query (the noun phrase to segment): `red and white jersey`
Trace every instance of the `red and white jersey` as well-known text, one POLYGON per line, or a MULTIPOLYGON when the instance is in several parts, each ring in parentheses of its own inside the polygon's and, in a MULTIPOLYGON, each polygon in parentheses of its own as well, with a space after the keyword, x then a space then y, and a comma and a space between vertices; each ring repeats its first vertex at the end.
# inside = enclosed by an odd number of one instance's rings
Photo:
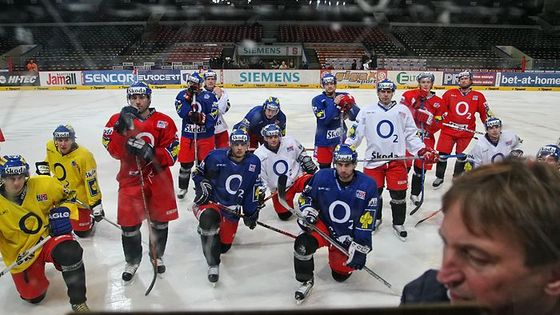
MULTIPOLYGON (((443 100, 432 92, 431 92, 426 96, 426 92, 420 89, 415 89, 413 90, 409 90, 404 92, 401 98, 400 103, 408 107, 412 114, 413 118, 416 117, 416 113, 418 109, 424 109, 428 111, 435 116, 436 116, 440 108, 443 100)), ((415 120, 416 126, 421 129, 423 129, 432 134, 438 131, 442 127, 434 119, 431 125, 422 126, 420 122, 415 120)))
MULTIPOLYGON (((483 124, 488 116, 488 107, 487 102, 483 94, 477 91, 470 90, 464 95, 459 89, 455 88, 447 91, 443 94, 442 101, 442 105, 438 114, 440 116, 444 115, 444 122, 453 123, 471 130, 476 130, 476 120, 475 113, 478 113, 483 124)), ((474 135, 467 131, 462 131, 446 126, 441 127, 442 132, 455 137, 471 137, 474 135)))
MULTIPOLYGON (((364 159, 369 159, 399 157, 404 157, 407 150, 413 154, 416 155, 419 150, 426 147, 418 135, 418 129, 413 119, 410 111, 405 105, 399 104, 393 101, 388 108, 388 109, 379 104, 371 105, 361 110, 356 117, 356 121, 351 128, 347 139, 345 143, 353 146, 358 147, 365 136, 367 144, 364 159)), ((386 161, 368 162, 364 165, 364 168, 374 168, 383 165, 386 161)))
POLYGON ((511 151, 516 150, 521 150, 521 145, 522 141, 515 133, 506 130, 502 132, 497 144, 493 144, 486 135, 482 137, 480 137, 475 146, 469 154, 469 160, 474 164, 473 167, 479 167, 486 164, 489 164, 501 161, 510 154, 511 151))
POLYGON ((272 191, 277 190, 278 176, 284 174, 288 176, 287 187, 291 186, 294 182, 303 172, 303 171, 299 162, 301 154, 305 155, 305 150, 301 143, 291 136, 283 136, 281 140, 280 145, 277 152, 272 151, 263 144, 256 149, 253 153, 261 160, 261 178, 264 185, 272 191))
MULTIPOLYGON (((207 91, 211 92, 216 95, 218 102, 216 103, 218 112, 216 117, 215 130, 215 134, 221 133, 228 130, 228 127, 223 116, 228 111, 230 106, 229 101, 228 95, 225 89, 221 89, 222 93, 221 97, 218 98, 217 94, 205 88, 203 88, 207 91)), ((215 110, 217 109, 212 109, 215 110)))

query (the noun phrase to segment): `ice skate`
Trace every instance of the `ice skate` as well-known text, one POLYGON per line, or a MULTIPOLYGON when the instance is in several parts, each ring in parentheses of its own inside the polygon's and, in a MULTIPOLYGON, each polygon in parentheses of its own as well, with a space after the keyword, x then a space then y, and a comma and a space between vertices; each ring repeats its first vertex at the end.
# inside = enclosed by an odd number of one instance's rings
POLYGON ((296 303, 299 304, 303 303, 304 301, 310 293, 313 287, 314 283, 314 279, 312 278, 311 280, 304 282, 302 282, 299 288, 295 291, 295 295, 296 303))
POLYGON ((421 199, 419 195, 412 195, 411 193, 410 198, 411 202, 414 206, 418 206, 420 205, 420 201, 421 199))
POLYGON ((84 302, 85 303, 75 304, 71 304, 71 309, 72 307, 73 312, 78 313, 83 313, 90 312, 90 310, 86 303, 84 302))
POLYGON ((187 189, 180 189, 178 193, 177 194, 177 198, 181 200, 184 199, 187 193, 187 189))
POLYGON ((127 263, 125 267, 124 271, 122 274, 122 279, 127 282, 132 280, 132 279, 136 272, 139 266, 139 264, 135 264, 127 263))
POLYGON ((408 234, 403 225, 393 225, 393 229, 395 233, 395 234, 401 241, 405 242, 408 234))
POLYGON ((215 265, 217 266, 209 266, 208 271, 208 279, 211 284, 215 287, 219 279, 219 265, 215 265))
POLYGON ((162 274, 165 273, 166 269, 166 267, 162 259, 163 258, 157 258, 156 261, 156 266, 157 272, 158 274, 162 274))
POLYGON ((441 188, 442 185, 444 181, 443 178, 437 178, 433 181, 432 186, 434 189, 438 189, 441 188))

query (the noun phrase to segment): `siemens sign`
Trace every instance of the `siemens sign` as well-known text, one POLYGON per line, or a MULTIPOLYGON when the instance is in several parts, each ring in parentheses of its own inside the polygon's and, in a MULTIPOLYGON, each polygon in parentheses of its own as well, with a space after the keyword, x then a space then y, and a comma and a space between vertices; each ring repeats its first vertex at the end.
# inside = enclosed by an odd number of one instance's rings
POLYGON ((244 71, 239 74, 239 82, 242 83, 297 83, 301 82, 301 74, 298 72, 274 72, 264 71, 260 72, 254 71, 244 71))

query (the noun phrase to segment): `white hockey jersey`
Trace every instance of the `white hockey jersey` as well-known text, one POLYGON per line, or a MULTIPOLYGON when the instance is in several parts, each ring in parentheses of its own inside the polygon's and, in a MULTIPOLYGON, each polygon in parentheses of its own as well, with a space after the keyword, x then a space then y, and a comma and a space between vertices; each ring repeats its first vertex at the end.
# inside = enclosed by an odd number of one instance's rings
MULTIPOLYGON (((222 90, 222 94, 217 103, 217 108, 218 112, 216 117, 215 130, 215 134, 221 133, 228 130, 228 127, 223 116, 229 109, 230 103, 229 105, 229 100, 227 92, 223 88, 222 90)), ((205 90, 211 92, 217 96, 216 93, 205 88, 205 90)))
POLYGON ((480 137, 475 146, 469 154, 469 162, 473 163, 473 168, 483 166, 481 165, 489 164, 501 161, 510 154, 511 150, 521 150, 521 146, 522 140, 517 135, 510 131, 504 130, 501 134, 498 143, 495 145, 488 140, 487 136, 480 137))
POLYGON ((271 192, 277 190, 278 176, 284 174, 288 176, 287 187, 291 186, 293 183, 303 172, 299 162, 299 158, 302 154, 305 155, 304 147, 297 140, 290 136, 283 136, 280 143, 277 153, 270 150, 263 144, 256 149, 254 153, 261 161, 261 178, 263 183, 271 192))
MULTIPOLYGON (((407 150, 416 155, 419 150, 426 147, 418 135, 418 130, 410 111, 405 105, 399 104, 393 101, 388 109, 379 104, 371 105, 361 110, 358 114, 355 122, 349 132, 348 138, 344 143, 358 147, 365 136, 367 144, 364 160, 370 159, 400 157, 404 157, 407 150)), ((378 162, 366 162, 363 168, 376 168, 388 162, 380 161, 378 162)))

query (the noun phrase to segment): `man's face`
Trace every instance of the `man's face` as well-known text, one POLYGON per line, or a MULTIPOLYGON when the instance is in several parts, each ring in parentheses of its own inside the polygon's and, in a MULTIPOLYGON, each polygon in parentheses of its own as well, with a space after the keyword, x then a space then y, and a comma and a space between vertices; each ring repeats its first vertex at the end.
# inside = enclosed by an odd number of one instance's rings
POLYGON ((143 94, 135 94, 130 96, 129 101, 131 106, 133 106, 137 108, 139 113, 143 113, 147 110, 150 105, 151 101, 149 97, 147 95, 143 94))
POLYGON ((512 309, 517 314, 530 314, 533 306, 543 300, 545 282, 543 272, 528 268, 524 263, 525 256, 523 248, 519 242, 496 228, 489 236, 472 234, 466 227, 462 219, 456 202, 445 215, 440 230, 444 248, 443 253, 442 266, 437 276, 437 280, 448 288, 452 304, 466 302, 474 302, 488 306, 497 312, 495 314, 511 314, 512 309))
POLYGON ((74 141, 70 138, 58 138, 55 140, 55 144, 58 149, 60 153, 64 155, 69 153, 71 151, 74 141))
POLYGON ((25 184, 26 180, 26 176, 24 175, 13 175, 2 178, 7 195, 11 197, 14 196, 18 195, 22 190, 25 184))
POLYGON ((245 156, 246 151, 247 153, 248 147, 248 143, 239 142, 235 142, 231 144, 231 148, 232 156, 239 159, 245 156))
POLYGON ((275 109, 266 108, 264 112, 267 119, 269 119, 269 120, 273 118, 277 115, 278 111, 279 110, 275 109))
POLYGON ((336 84, 332 82, 327 83, 323 84, 323 86, 325 93, 329 95, 335 93, 336 89, 336 84))
POLYGON ((273 135, 275 136, 265 136, 264 139, 266 142, 269 148, 275 149, 279 147, 280 143, 280 137, 277 135, 273 135))
POLYGON ((207 89, 212 90, 216 85, 216 78, 212 77, 209 77, 205 79, 205 85, 207 89))
POLYGON ((464 76, 459 79, 459 87, 465 89, 471 86, 472 85, 472 81, 468 76, 464 76))
POLYGON ((339 179, 343 182, 348 182, 352 180, 354 174, 354 170, 356 166, 354 163, 348 162, 337 162, 336 161, 335 166, 339 179))
POLYGON ((433 82, 428 78, 424 78, 420 80, 419 85, 422 90, 427 91, 431 91, 433 84, 433 82))
POLYGON ((385 89, 378 91, 377 94, 380 102, 384 104, 389 104, 391 101, 394 94, 394 92, 390 89, 385 89))
POLYGON ((502 128, 499 126, 491 126, 487 128, 487 132, 490 138, 495 141, 499 140, 502 128))
POLYGON ((560 161, 553 156, 552 155, 549 155, 539 158, 538 159, 539 162, 543 162, 548 164, 552 166, 560 169, 560 161))

